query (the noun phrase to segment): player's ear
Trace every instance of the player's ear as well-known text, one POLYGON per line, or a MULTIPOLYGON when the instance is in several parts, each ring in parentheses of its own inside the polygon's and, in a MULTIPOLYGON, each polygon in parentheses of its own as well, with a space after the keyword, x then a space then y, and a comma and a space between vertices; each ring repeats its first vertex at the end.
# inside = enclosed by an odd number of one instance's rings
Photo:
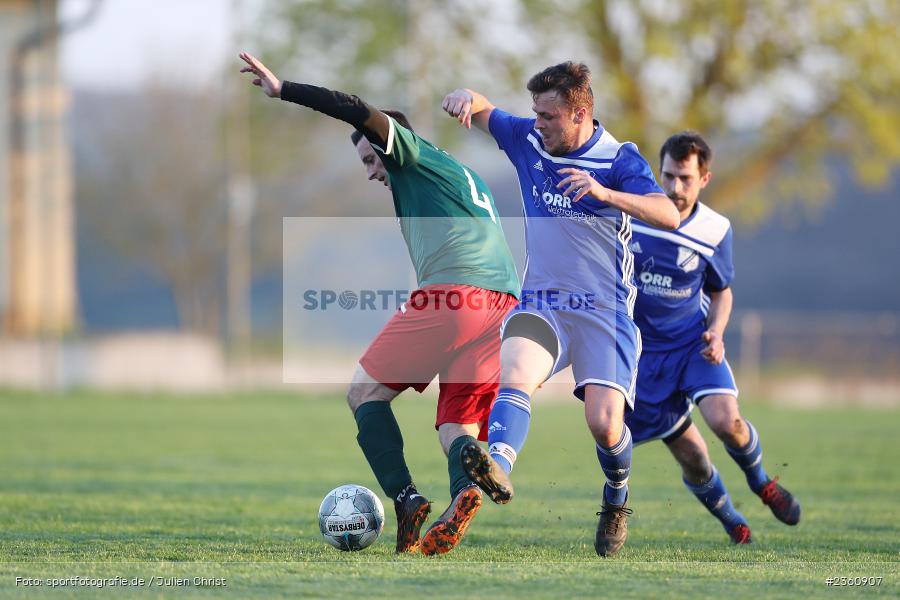
POLYGON ((701 188, 703 188, 707 186, 711 179, 713 175, 711 171, 708 171, 700 177, 700 184, 701 188))
POLYGON ((588 110, 584 107, 580 107, 575 110, 573 121, 577 124, 581 124, 585 118, 588 110))

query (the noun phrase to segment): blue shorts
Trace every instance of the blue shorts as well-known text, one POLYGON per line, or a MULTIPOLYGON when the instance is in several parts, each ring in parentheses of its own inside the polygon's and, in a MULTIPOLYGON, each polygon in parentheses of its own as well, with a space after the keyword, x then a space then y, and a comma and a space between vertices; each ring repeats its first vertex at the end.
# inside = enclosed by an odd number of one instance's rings
POLYGON ((663 351, 644 351, 639 360, 635 409, 625 419, 636 444, 667 437, 681 427, 700 398, 713 394, 727 394, 737 397, 738 393, 733 374, 726 359, 719 365, 710 364, 699 352, 707 345, 701 340, 681 348, 663 351))
POLYGON ((573 394, 584 401, 584 387, 589 384, 595 384, 616 389, 624 395, 629 409, 633 409, 637 366, 641 346, 639 329, 628 315, 607 308, 585 307, 568 310, 561 303, 551 304, 533 301, 518 304, 506 317, 503 327, 518 314, 526 313, 537 316, 546 322, 555 333, 557 341, 557 358, 550 375, 554 374, 571 364, 576 384, 573 394))

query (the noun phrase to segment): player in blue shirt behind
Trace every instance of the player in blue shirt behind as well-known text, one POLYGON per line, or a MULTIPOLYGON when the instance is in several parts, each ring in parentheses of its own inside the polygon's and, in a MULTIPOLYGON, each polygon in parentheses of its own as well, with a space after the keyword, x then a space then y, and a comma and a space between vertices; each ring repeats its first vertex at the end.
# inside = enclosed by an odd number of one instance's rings
POLYGON ((732 259, 732 231, 729 220, 697 200, 710 179, 711 149, 699 134, 688 131, 671 136, 660 149, 662 187, 680 213, 681 223, 675 231, 663 231, 635 220, 631 249, 635 257, 638 292, 634 318, 642 334, 643 351, 639 361, 635 410, 624 417, 636 444, 662 438, 682 468, 684 484, 723 525, 735 544, 750 543, 751 535, 746 519, 735 509, 714 465, 710 461, 706 444, 689 415, 696 405, 707 423, 724 444, 727 451, 745 473, 749 485, 782 523, 797 525, 801 507, 791 494, 763 471, 760 438, 752 425, 740 415, 737 401, 738 391, 725 355, 723 335, 731 313, 733 299, 730 287, 734 274, 732 259))
POLYGON ((551 375, 571 364, 576 383, 574 394, 584 402, 585 418, 596 443, 596 452, 606 480, 594 547, 601 557, 616 553, 627 536, 627 483, 631 465, 632 437, 622 418, 632 408, 637 360, 640 353, 640 335, 631 316, 637 291, 633 282, 634 261, 629 249, 632 216, 670 230, 679 223, 677 210, 661 191, 648 164, 631 142, 620 143, 594 119, 590 72, 586 65, 569 62, 549 67, 531 78, 526 87, 532 94, 534 118, 520 118, 494 107, 484 96, 465 88, 454 91, 444 99, 443 109, 468 127, 472 124, 493 136, 517 170, 525 216, 527 256, 521 302, 506 318, 502 332, 500 389, 489 418, 488 451, 473 442, 463 447, 462 460, 468 474, 496 503, 507 503, 514 494, 508 475, 525 441, 529 427, 533 392, 551 375))

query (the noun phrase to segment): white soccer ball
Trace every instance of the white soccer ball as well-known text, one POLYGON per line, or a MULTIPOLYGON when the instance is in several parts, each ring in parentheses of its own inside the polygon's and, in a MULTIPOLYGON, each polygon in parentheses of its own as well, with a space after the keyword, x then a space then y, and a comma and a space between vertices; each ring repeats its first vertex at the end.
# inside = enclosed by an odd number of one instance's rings
POLYGON ((319 508, 319 520, 320 530, 325 540, 333 546, 343 551, 356 551, 364 549, 376 541, 384 528, 384 509, 381 501, 375 493, 365 487, 353 484, 347 484, 334 489, 325 496, 319 508))

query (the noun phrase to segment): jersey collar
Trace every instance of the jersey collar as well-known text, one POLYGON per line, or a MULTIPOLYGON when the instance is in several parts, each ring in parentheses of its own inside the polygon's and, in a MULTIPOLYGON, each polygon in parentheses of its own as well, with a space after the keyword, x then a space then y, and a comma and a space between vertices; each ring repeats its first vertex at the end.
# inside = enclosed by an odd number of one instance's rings
POLYGON ((600 122, 595 119, 593 123, 595 127, 594 132, 590 139, 578 149, 566 155, 568 157, 574 157, 581 156, 593 147, 604 133, 604 129, 600 122))
POLYGON ((689 217, 682 222, 677 229, 679 230, 687 225, 695 218, 699 211, 700 205, 699 198, 696 202, 694 207, 689 217))

